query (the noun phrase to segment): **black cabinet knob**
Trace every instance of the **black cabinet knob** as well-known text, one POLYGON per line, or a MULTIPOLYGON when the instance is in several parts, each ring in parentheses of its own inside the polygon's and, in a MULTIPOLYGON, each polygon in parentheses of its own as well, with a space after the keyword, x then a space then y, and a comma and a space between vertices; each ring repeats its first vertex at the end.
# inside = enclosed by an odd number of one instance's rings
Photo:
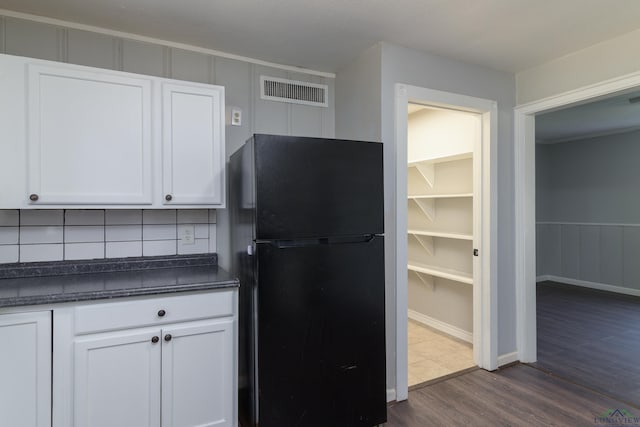
POLYGON ((165 197, 166 202, 167 201, 171 201, 172 200, 172 196, 171 194, 167 194, 165 197))
POLYGON ((171 334, 167 334, 164 336, 164 340, 168 342, 171 341, 172 337, 172 335, 171 334))
POLYGON ((36 201, 40 198, 39 197, 37 194, 31 194, 29 197, 30 200, 35 202, 36 201))
POLYGON ((153 342, 154 344, 159 342, 159 337, 157 336, 153 336, 151 340, 152 344, 153 342))
POLYGON ((160 317, 164 317, 166 313, 167 312, 163 309, 162 309, 158 311, 157 315, 160 317))

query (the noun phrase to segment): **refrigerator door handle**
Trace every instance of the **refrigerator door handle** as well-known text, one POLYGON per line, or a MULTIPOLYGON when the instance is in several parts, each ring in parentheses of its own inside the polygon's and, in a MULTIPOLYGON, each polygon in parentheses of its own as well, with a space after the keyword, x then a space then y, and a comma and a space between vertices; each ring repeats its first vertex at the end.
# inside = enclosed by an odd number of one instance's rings
POLYGON ((375 234, 366 234, 366 235, 339 237, 333 237, 309 239, 281 240, 270 240, 256 241, 256 243, 268 244, 277 247, 278 249, 295 248, 310 246, 325 245, 329 244, 332 245, 351 244, 358 243, 368 243, 378 236, 378 237, 382 237, 375 234))

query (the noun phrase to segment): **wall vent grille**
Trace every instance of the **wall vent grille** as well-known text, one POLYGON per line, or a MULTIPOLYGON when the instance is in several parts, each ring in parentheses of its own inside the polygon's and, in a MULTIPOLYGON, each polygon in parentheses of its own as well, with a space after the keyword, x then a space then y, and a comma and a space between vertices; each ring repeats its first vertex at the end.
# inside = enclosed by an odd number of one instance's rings
POLYGON ((328 85, 318 84, 279 78, 264 76, 260 76, 261 99, 314 106, 328 107, 328 85))

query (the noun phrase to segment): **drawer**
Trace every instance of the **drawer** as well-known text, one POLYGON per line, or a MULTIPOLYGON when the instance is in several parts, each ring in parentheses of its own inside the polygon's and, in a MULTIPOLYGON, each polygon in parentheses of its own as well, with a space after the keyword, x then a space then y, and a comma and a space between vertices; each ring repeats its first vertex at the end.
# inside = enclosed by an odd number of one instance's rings
POLYGON ((124 300, 114 302, 79 305, 74 309, 75 329, 76 335, 106 331, 157 325, 233 315, 233 296, 234 290, 225 290, 205 293, 164 297, 154 297, 146 299, 124 300))

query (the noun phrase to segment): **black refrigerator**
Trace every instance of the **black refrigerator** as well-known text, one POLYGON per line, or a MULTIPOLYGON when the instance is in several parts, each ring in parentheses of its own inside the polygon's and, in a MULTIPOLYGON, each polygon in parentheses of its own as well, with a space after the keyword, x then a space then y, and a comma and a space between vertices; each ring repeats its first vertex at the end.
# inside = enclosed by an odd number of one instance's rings
POLYGON ((374 426, 386 421, 385 311, 383 216, 383 166, 382 143, 256 134, 230 157, 230 213, 234 273, 240 278, 239 319, 239 417, 242 426, 278 427, 309 426, 374 426))

